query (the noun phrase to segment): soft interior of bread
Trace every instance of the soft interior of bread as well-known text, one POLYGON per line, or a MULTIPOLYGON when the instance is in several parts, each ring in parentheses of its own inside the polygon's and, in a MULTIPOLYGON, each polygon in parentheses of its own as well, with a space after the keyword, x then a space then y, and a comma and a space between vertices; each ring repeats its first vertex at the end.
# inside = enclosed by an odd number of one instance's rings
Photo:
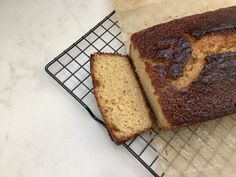
POLYGON ((124 141, 130 138, 136 134, 142 133, 144 131, 152 127, 152 122, 150 117, 150 110, 147 106, 138 82, 132 67, 130 63, 128 58, 117 55, 102 54, 100 55, 96 55, 94 59, 93 73, 95 78, 96 78, 97 86, 95 86, 95 93, 100 106, 99 106, 109 130, 109 131, 112 136, 117 142, 124 141))
POLYGON ((133 63, 135 67, 136 72, 138 75, 142 86, 144 90, 148 100, 158 120, 157 122, 159 127, 161 128, 168 129, 170 128, 170 124, 165 117, 162 111, 161 107, 158 102, 158 97, 157 92, 155 95, 155 91, 152 85, 151 80, 145 70, 145 64, 143 59, 141 59, 139 53, 137 49, 135 49, 131 41, 131 45, 130 56, 132 59, 133 63))

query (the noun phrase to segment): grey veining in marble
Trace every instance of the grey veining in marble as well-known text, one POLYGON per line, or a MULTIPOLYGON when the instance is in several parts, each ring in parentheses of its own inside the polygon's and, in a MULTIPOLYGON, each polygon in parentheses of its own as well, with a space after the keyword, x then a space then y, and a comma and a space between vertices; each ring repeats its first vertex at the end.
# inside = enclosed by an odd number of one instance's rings
POLYGON ((82 177, 101 176, 105 177, 112 176, 151 176, 123 147, 114 145, 109 138, 105 129, 92 120, 85 110, 49 77, 44 71, 44 67, 48 62, 74 42, 109 13, 112 9, 110 0, 89 0, 85 1, 77 0, 53 0, 49 1, 45 0, 40 1, 36 0, 29 1, 25 0, 0 0, 0 7, 0 116, 0 177, 73 177, 84 176, 82 177))

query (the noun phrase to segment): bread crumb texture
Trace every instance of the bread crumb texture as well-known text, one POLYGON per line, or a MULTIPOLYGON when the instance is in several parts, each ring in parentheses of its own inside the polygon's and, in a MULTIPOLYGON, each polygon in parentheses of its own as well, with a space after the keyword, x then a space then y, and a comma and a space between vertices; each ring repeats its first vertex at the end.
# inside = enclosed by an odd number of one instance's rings
POLYGON ((125 141, 138 134, 152 127, 152 122, 149 116, 150 112, 149 108, 147 106, 138 82, 132 67, 127 57, 118 55, 106 54, 94 54, 92 58, 92 72, 94 83, 94 89, 95 93, 99 106, 100 110, 107 125, 109 132, 114 140, 119 143, 125 141))

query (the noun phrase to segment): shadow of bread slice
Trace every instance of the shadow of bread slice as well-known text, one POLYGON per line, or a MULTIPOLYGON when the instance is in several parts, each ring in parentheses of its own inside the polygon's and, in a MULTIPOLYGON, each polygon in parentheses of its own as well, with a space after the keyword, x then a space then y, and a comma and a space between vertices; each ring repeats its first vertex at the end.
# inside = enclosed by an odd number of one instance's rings
POLYGON ((152 114, 150 109, 147 105, 147 103, 143 94, 136 76, 128 57, 124 56, 106 53, 96 53, 91 56, 91 71, 93 82, 94 87, 94 91, 98 106, 105 122, 109 133, 114 141, 118 144, 122 143, 152 128, 152 114))
POLYGON ((158 119, 159 125, 163 129, 170 129, 175 127, 184 126, 217 118, 236 113, 236 6, 182 18, 154 26, 136 33, 131 36, 131 44, 130 57, 131 57, 138 75, 151 106, 158 119))

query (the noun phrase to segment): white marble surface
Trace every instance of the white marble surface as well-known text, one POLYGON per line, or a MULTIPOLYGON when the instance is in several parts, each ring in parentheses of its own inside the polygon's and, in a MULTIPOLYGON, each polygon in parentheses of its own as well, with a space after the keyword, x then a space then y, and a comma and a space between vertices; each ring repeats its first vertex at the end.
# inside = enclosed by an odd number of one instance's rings
POLYGON ((88 0, 84 1, 80 0, 31 0, 0 0, 0 7, 0 116, 0 177, 76 177, 81 176, 85 177, 98 176, 106 177, 125 176, 151 176, 122 146, 118 147, 111 142, 104 128, 97 124, 77 102, 60 87, 45 73, 44 68, 45 64, 65 49, 104 17, 113 9, 110 0, 88 0))

